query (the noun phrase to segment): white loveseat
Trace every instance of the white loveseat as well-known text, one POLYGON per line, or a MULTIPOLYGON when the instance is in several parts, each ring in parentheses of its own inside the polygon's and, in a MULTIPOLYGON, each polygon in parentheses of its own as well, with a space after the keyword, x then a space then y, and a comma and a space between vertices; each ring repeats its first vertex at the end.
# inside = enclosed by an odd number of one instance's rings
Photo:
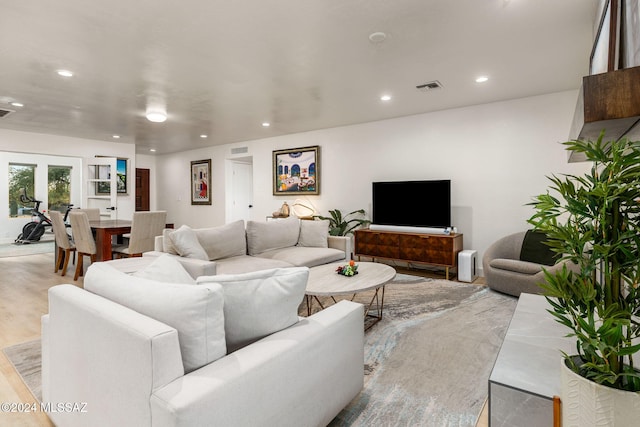
POLYGON ((166 256, 152 263, 147 270, 128 275, 103 262, 90 265, 84 280, 85 290, 72 285, 58 285, 49 289, 49 313, 42 318, 42 388, 44 401, 54 404, 80 402, 83 412, 52 412, 48 414, 57 426, 322 426, 328 424, 363 388, 363 307, 359 304, 343 301, 307 318, 297 318, 297 307, 301 302, 308 275, 307 267, 268 270, 241 275, 199 277, 197 285, 183 269, 181 273, 167 273, 167 268, 175 268, 178 262, 166 256))
POLYGON ((286 219, 265 222, 249 221, 245 222, 241 220, 220 226, 207 228, 193 229, 183 225, 177 230, 165 229, 162 236, 157 236, 155 242, 155 251, 145 253, 144 256, 156 256, 166 253, 182 258, 183 264, 193 277, 220 274, 235 274, 274 268, 301 266, 312 267, 338 261, 348 261, 351 257, 351 241, 349 237, 328 235, 329 221, 311 221, 290 217, 286 219))

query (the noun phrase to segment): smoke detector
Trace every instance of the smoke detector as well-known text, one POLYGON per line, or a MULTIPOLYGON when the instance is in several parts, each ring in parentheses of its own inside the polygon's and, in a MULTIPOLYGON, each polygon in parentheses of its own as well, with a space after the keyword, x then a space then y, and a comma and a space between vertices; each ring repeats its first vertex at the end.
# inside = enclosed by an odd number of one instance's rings
POLYGON ((441 88, 443 87, 441 83, 439 81, 435 80, 430 82, 429 82, 419 85, 416 86, 416 89, 421 90, 419 91, 427 92, 432 90, 441 88))

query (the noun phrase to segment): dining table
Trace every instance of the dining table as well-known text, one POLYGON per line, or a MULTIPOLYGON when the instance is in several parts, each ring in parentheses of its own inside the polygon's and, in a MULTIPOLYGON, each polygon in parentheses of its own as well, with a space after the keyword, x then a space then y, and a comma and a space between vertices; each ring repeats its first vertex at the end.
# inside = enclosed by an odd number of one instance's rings
MULTIPOLYGON (((103 219, 88 222, 95 236, 96 250, 96 261, 106 261, 112 259, 112 244, 113 236, 117 236, 117 238, 121 238, 123 235, 131 232, 132 220, 116 219, 103 219)), ((173 224, 166 224, 166 228, 173 228, 173 224)))
POLYGON ((101 261, 112 260, 112 236, 121 236, 131 232, 132 220, 114 219, 102 219, 100 220, 89 221, 89 224, 94 234, 96 246, 96 260, 101 261))

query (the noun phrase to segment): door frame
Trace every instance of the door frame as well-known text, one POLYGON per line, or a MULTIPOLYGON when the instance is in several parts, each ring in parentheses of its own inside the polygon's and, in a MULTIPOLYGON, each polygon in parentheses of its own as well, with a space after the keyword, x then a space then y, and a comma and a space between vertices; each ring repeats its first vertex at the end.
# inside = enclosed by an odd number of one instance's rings
MULTIPOLYGON (((235 163, 247 164, 251 166, 251 173, 253 177, 253 156, 242 156, 244 157, 231 158, 225 159, 225 172, 226 178, 225 183, 225 223, 228 223, 232 221, 233 213, 233 203, 234 199, 233 195, 234 181, 233 167, 235 163)), ((255 219, 252 211, 250 211, 251 220, 255 219)), ((252 189, 253 187, 253 178, 252 179, 252 189)))

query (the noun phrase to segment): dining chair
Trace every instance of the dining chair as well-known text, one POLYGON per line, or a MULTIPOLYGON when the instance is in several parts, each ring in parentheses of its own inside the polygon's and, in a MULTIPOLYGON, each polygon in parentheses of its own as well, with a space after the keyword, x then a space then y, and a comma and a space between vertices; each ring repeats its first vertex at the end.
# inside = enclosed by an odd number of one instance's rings
POLYGON ((72 251, 73 253, 75 263, 75 256, 76 248, 70 237, 67 233, 67 229, 62 214, 58 211, 50 210, 49 215, 52 222, 52 226, 54 233, 56 244, 58 249, 54 272, 56 273, 61 270, 61 276, 65 276, 72 251))
POLYGON ((86 213, 89 221, 98 221, 101 219, 100 216, 100 209, 98 208, 79 208, 77 209, 73 209, 72 212, 82 212, 86 213))
POLYGON ((116 245, 112 246, 112 257, 127 257, 142 256, 142 253, 154 250, 154 245, 155 237, 161 235, 166 224, 166 211, 152 211, 148 212, 134 212, 131 226, 131 230, 128 244, 116 245))
POLYGON ((78 256, 74 278, 74 280, 77 280, 79 276, 83 275, 83 260, 84 256, 89 256, 91 262, 95 262, 97 252, 95 240, 93 236, 88 217, 86 213, 72 210, 69 215, 74 241, 78 256))

